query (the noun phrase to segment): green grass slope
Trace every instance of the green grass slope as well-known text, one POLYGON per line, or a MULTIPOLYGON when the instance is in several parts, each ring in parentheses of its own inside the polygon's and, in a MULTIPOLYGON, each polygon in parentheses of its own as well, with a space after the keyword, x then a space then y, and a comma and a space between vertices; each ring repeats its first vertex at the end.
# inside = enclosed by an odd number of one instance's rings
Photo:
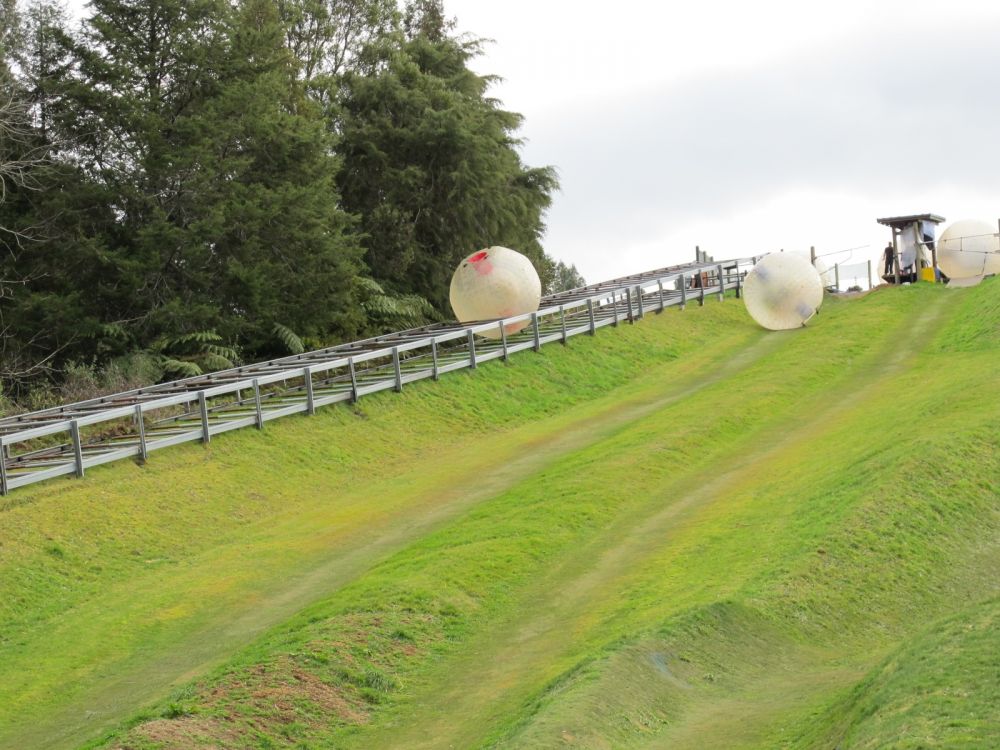
POLYGON ((859 684, 843 702, 830 710, 824 721, 817 723, 821 733, 809 732, 811 744, 823 744, 845 748, 982 748, 997 747, 1000 730, 1000 600, 994 598, 940 622, 896 651, 859 684))
POLYGON ((740 308, 724 303, 690 315, 668 314, 653 322, 531 355, 407 388, 403 394, 378 394, 353 407, 321 410, 315 417, 270 423, 263 432, 238 432, 205 446, 187 446, 156 454, 148 465, 117 464, 89 472, 85 481, 59 481, 25 488, 0 502, 0 748, 71 747, 243 646, 258 632, 284 620, 430 529, 577 445, 597 440, 619 418, 608 409, 643 399, 651 384, 680 389, 698 387, 701 371, 714 368, 760 334, 739 324, 740 308))
POLYGON ((72 746, 131 715, 118 729, 87 747, 142 748, 342 747, 375 748, 463 747, 997 747, 996 600, 1000 590, 1000 394, 994 386, 1000 361, 1000 284, 958 291, 923 285, 828 303, 812 327, 789 333, 762 333, 733 302, 649 318, 639 325, 391 396, 361 402, 361 415, 342 409, 155 458, 148 467, 111 467, 84 482, 39 487, 0 514, 0 594, 0 747, 72 746))

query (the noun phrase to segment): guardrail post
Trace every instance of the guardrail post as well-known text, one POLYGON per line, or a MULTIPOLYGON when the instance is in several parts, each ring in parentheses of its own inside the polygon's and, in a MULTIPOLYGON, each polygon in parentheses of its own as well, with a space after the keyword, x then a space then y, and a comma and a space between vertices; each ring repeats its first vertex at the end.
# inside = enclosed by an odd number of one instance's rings
POLYGON ((665 300, 664 295, 663 282, 661 278, 658 282, 659 308, 658 312, 663 312, 665 308, 665 300))
POLYGON ((627 304, 627 319, 630 324, 634 322, 633 310, 632 293, 631 288, 625 288, 625 297, 627 304))
POLYGON ((315 401, 314 388, 312 378, 312 368, 307 366, 303 369, 307 401, 307 414, 311 415, 315 415, 315 401))
POLYGON ((698 278, 699 280, 700 293, 699 300, 699 306, 704 306, 706 294, 705 291, 707 283, 706 274, 705 272, 699 272, 698 278))
POLYGON ((835 289, 838 293, 840 290, 840 280, 839 263, 835 263, 834 267, 835 273, 835 289))
POLYGON ((509 361, 508 344, 504 322, 501 320, 499 324, 499 328, 503 354, 502 353, 502 358, 505 362, 509 361))
POLYGON ((737 299, 742 299, 742 282, 743 278, 737 265, 736 272, 736 288, 735 295, 737 299))
POLYGON ((565 346, 567 344, 568 338, 564 306, 560 305, 561 331, 562 329, 562 342, 565 346))
POLYGON ((682 273, 680 276, 680 282, 681 300, 680 309, 682 310, 686 308, 687 294, 687 284, 686 275, 682 273))
POLYGON ((540 351, 540 336, 538 318, 537 312, 532 312, 532 321, 534 345, 534 351, 540 351))
POLYGON ((638 315, 638 319, 644 319, 644 310, 643 295, 642 290, 640 285, 637 285, 635 289, 637 299, 638 315))
POLYGON ((348 357, 348 364, 349 372, 351 383, 351 403, 357 403, 359 397, 358 392, 358 388, 355 365, 353 357, 348 357))
POLYGON ((395 385, 394 389, 397 393, 402 391, 402 378, 399 353, 398 347, 393 347, 392 350, 393 365, 395 377, 395 385))
POLYGON ((614 292, 611 297, 614 316, 613 323, 613 327, 618 327, 619 323, 619 314, 618 307, 617 292, 614 292))
POLYGON ((593 299, 588 299, 587 302, 589 325, 589 335, 596 335, 596 322, 594 310, 594 304, 593 299))
POLYGON ((7 483, 7 475, 6 468, 7 450, 2 438, 0 438, 0 496, 4 496, 8 494, 7 483))
POLYGON ((438 350, 436 337, 432 337, 431 340, 432 366, 432 377, 435 381, 439 380, 438 350))
POLYGON ((719 263, 717 266, 717 274, 720 288, 719 293, 719 297, 720 301, 724 300, 725 296, 725 278, 723 266, 719 263))
POLYGON ((145 433, 144 422, 141 404, 135 405, 135 418, 137 426, 137 430, 139 439, 139 457, 145 462, 148 458, 148 451, 145 433))
POLYGON ((473 330, 468 329, 467 334, 469 351, 470 369, 477 369, 477 360, 474 336, 473 330))
POLYGON ((199 402, 202 425, 203 430, 202 441, 204 444, 208 444, 211 438, 209 424, 207 402, 207 398, 204 391, 199 391, 199 402))
POLYGON ((73 446, 76 466, 76 476, 80 478, 84 477, 84 470, 81 438, 78 421, 73 419, 70 423, 70 429, 73 442, 73 446))
POLYGON ((261 399, 259 381, 256 377, 253 381, 253 385, 255 408, 256 411, 257 429, 263 429, 264 423, 262 411, 261 399))

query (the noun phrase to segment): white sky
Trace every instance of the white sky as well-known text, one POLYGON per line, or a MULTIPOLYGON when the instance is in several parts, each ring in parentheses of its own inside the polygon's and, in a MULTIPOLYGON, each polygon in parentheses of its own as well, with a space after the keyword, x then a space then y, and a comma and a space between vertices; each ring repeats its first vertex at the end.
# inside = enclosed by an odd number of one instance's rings
MULTIPOLYGON (((779 249, 828 252, 867 246, 829 259, 851 263, 878 256, 890 236, 875 217, 933 211, 952 220, 974 217, 995 222, 1000 212, 1000 2, 993 0, 841 0, 835 3, 800 0, 734 0, 575 2, 547 0, 444 0, 460 31, 495 40, 472 67, 504 78, 491 93, 523 116, 524 158, 528 164, 557 166, 562 186, 547 217, 546 251, 576 266, 591 282, 694 258, 695 244, 720 259, 779 249)), ((77 14, 85 0, 67 0, 77 14)))
POLYGON ((473 67, 505 78, 493 92, 507 107, 524 115, 525 159, 531 165, 552 164, 559 169, 562 187, 548 216, 547 252, 578 267, 590 282, 693 258, 696 244, 720 259, 781 248, 824 252, 869 245, 831 258, 851 263, 878 256, 890 236, 875 217, 933 211, 952 220, 971 217, 994 221, 1000 216, 1000 149, 996 140, 1000 108, 1000 1, 844 0, 822 3, 793 0, 592 3, 537 0, 444 0, 462 30, 495 40, 473 67))

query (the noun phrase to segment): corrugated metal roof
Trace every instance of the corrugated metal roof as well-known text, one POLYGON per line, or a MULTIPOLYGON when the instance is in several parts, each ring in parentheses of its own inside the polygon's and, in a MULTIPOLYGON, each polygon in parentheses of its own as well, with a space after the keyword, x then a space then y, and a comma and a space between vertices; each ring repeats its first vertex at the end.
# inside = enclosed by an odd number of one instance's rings
POLYGON ((912 224, 917 221, 928 221, 937 224, 943 223, 946 219, 945 218, 934 214, 927 213, 923 214, 882 218, 877 219, 877 223, 887 226, 897 228, 912 224))

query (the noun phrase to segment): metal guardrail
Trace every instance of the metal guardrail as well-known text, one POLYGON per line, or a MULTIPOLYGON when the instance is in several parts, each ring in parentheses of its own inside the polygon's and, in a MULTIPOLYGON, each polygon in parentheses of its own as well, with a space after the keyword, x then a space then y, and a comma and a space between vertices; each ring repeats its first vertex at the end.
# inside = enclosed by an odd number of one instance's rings
POLYGON ((71 474, 82 477, 88 468, 123 459, 146 459, 152 451, 191 441, 209 442, 215 435, 249 426, 262 428, 267 421, 298 413, 313 414, 317 408, 390 389, 401 391, 406 384, 461 369, 475 369, 479 364, 558 341, 564 343, 575 334, 594 334, 598 328, 641 319, 646 313, 697 301, 735 289, 739 297, 744 275, 755 258, 699 262, 655 270, 544 297, 537 312, 476 324, 437 324, 39 411, 0 419, 0 494, 40 481, 71 474), (527 327, 515 334, 505 332, 514 325, 527 323, 527 327), (476 338, 485 332, 493 332, 498 338, 476 338))

